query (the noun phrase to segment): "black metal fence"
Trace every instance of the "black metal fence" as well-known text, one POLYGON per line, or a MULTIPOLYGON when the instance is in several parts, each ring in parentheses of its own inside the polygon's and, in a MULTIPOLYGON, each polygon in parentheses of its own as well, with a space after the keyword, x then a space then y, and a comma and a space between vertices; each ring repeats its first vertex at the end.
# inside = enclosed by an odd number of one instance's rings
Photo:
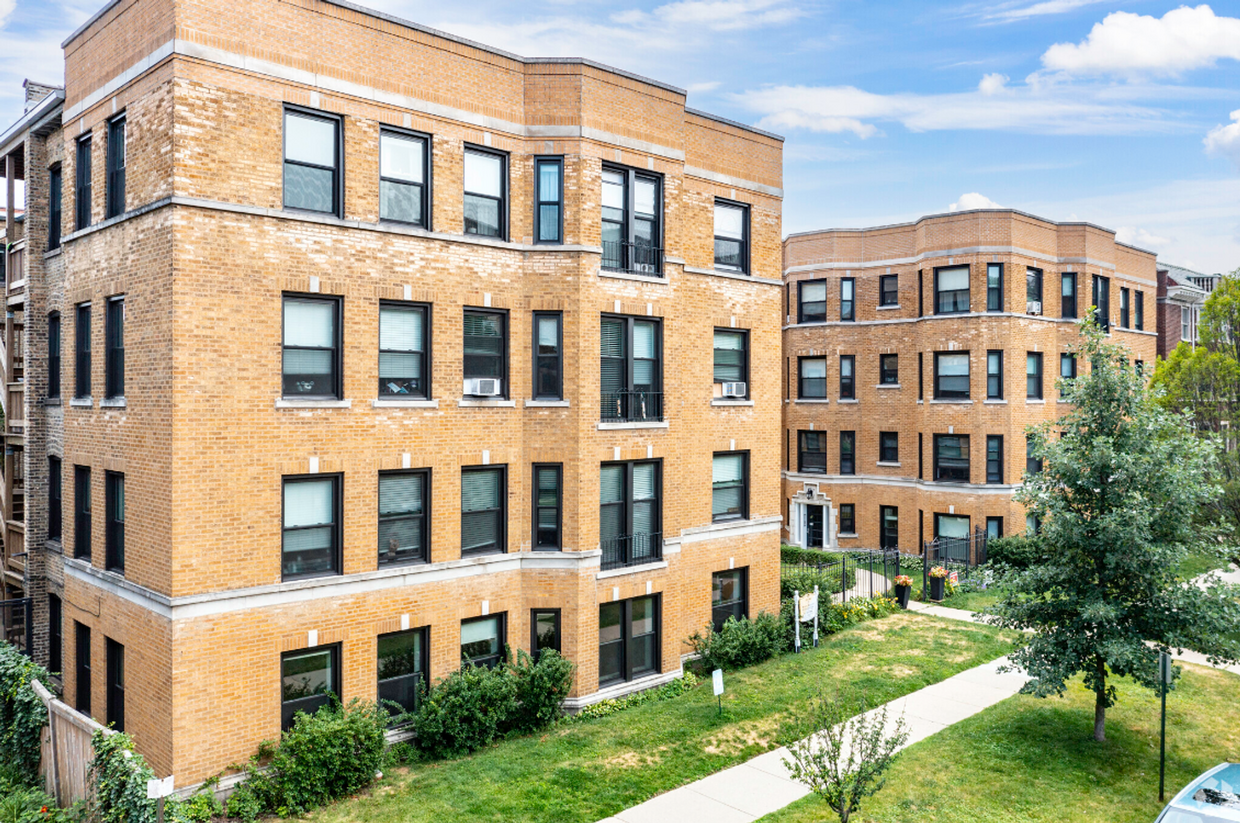
POLYGON ((663 249, 641 242, 602 241, 603 252, 601 265, 603 269, 652 276, 658 276, 662 273, 663 249))
POLYGON ((951 572, 955 571, 960 576, 968 577, 978 567, 986 563, 988 538, 986 531, 979 527, 966 537, 940 537, 923 544, 922 560, 923 576, 923 591, 928 590, 930 569, 939 565, 951 572))
POLYGON ((0 601, 0 639, 13 645, 28 656, 32 656, 33 642, 33 626, 32 601, 29 597, 0 601))
POLYGON ((869 598, 894 594, 894 578, 900 574, 916 574, 923 566, 922 558, 916 555, 904 554, 897 549, 882 550, 817 551, 812 558, 802 554, 799 561, 781 563, 781 579, 784 590, 798 589, 802 595, 813 590, 813 586, 818 584, 820 597, 831 597, 835 602, 844 603, 856 598, 869 598))
POLYGON ((624 391, 604 392, 601 397, 600 417, 603 422, 659 422, 663 420, 663 397, 662 392, 642 390, 624 391))
POLYGON ((662 533, 640 533, 602 541, 601 570, 607 570, 654 562, 662 560, 662 533))

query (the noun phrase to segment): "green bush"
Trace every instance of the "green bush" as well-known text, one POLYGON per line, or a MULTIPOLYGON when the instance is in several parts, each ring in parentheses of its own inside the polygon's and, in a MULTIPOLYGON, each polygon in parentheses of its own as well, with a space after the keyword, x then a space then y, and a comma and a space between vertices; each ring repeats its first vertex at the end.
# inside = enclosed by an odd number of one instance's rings
POLYGON ((987 562, 993 564, 1019 569, 1029 568, 1037 563, 1042 557, 1043 549, 1040 538, 1021 535, 1013 535, 991 539, 987 543, 987 562))
MULTIPOLYGON (((854 598, 843 604, 835 603, 831 599, 820 595, 818 604, 819 632, 820 637, 836 633, 849 626, 857 623, 890 615, 900 610, 895 601, 885 597, 863 598, 854 598)), ((781 601, 781 620, 788 649, 793 649, 797 628, 794 624, 794 612, 791 598, 781 601)), ((800 623, 799 629, 803 648, 812 645, 813 623, 800 623)))
POLYGON ((215 777, 204 783, 195 794, 185 799, 168 798, 165 805, 165 818, 174 823, 207 823, 213 818, 224 814, 224 805, 214 796, 218 781, 215 777))
POLYGON ((142 756, 135 751, 132 740, 127 733, 106 734, 97 729, 92 736, 94 755, 89 767, 90 780, 94 787, 94 797, 91 817, 101 823, 153 823, 156 819, 155 801, 147 797, 147 781, 156 777, 142 756))
POLYGON ((297 713, 293 727, 284 732, 277 746, 264 745, 246 768, 247 777, 228 800, 227 809, 229 815, 252 821, 258 814, 273 813, 282 816, 298 815, 365 788, 373 781, 384 756, 385 734, 390 715, 375 703, 355 699, 346 706, 335 703, 321 708, 314 714, 297 713))
POLYGON ((537 730, 549 725, 560 718, 563 704, 571 689, 576 666, 552 649, 544 649, 536 661, 522 650, 518 650, 516 662, 509 666, 516 683, 516 705, 506 727, 519 732, 528 732, 537 730))
POLYGON ((754 619, 729 617, 719 632, 714 631, 709 624, 703 632, 696 633, 687 641, 698 655, 697 665, 707 672, 717 668, 729 670, 751 666, 782 654, 786 647, 784 627, 777 616, 763 611, 754 619))
POLYGON ((55 799, 40 789, 26 785, 23 778, 8 767, 12 764, 0 764, 0 823, 71 823, 75 818, 74 813, 57 808, 55 799))
POLYGON ((41 729, 47 724, 47 710, 32 688, 31 681, 36 679, 53 692, 49 673, 8 643, 0 642, 0 750, 4 751, 6 764, 23 784, 33 787, 38 782, 39 773, 41 729))
POLYGON ((491 668, 468 665, 440 680, 429 690, 413 720, 412 727, 418 748, 429 757, 436 759, 463 755, 488 745, 506 729, 517 708, 517 679, 506 666, 491 668))
POLYGON ((693 673, 685 671, 682 676, 658 688, 630 694, 620 698, 603 700, 585 707, 569 720, 580 721, 606 717, 648 702, 656 702, 675 698, 687 693, 698 685, 699 680, 693 673))
POLYGON ((785 566, 781 572, 781 597, 791 597, 794 591, 798 591, 802 594, 812 592, 815 586, 819 587, 820 594, 828 596, 834 593, 840 593, 844 588, 851 589, 856 585, 856 568, 850 568, 842 574, 840 564, 836 561, 835 565, 821 568, 803 565, 791 567, 785 566))

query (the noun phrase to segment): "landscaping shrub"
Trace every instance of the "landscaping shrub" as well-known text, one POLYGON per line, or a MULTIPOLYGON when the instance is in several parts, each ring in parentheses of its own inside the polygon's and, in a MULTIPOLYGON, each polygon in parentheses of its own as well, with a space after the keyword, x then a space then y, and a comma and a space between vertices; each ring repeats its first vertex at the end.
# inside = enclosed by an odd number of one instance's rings
POLYGON ((988 563, 1019 569, 1030 568, 1042 557, 1043 548, 1040 539, 1023 535, 1014 535, 988 540, 986 553, 988 563))
MULTIPOLYGON (((846 604, 838 604, 820 595, 819 600, 819 638, 835 633, 853 624, 890 615, 900 609, 894 600, 884 597, 850 599, 846 604)), ((781 601, 781 620, 785 634, 786 647, 793 650, 795 633, 793 604, 791 598, 781 601)), ((813 626, 810 622, 799 624, 802 647, 812 646, 813 626)))
POLYGON ((215 791, 218 781, 215 777, 204 783, 195 794, 183 800, 169 797, 165 803, 165 818, 174 823, 208 823, 212 818, 224 815, 224 804, 216 798, 215 791))
POLYGON ((676 698, 694 689, 699 683, 698 676, 686 671, 682 676, 656 689, 652 689, 627 695, 621 698, 603 700, 585 707, 569 719, 577 721, 602 718, 644 703, 661 701, 676 698))
POLYGON ((712 626, 708 625, 703 632, 696 633, 687 640, 698 656, 697 665, 705 671, 711 671, 717 668, 728 670, 742 668, 759 663, 783 653, 786 647, 785 631, 778 617, 763 611, 754 619, 729 617, 719 632, 714 631, 712 626))
POLYGON ((8 643, 0 642, 0 748, 5 754, 5 761, 14 776, 24 785, 35 786, 39 778, 38 769, 41 756, 40 747, 41 730, 47 723, 46 707, 34 692, 30 682, 36 678, 52 692, 50 674, 8 643))
POLYGON ((517 679, 506 666, 489 668, 467 665, 437 682, 424 698, 412 724, 416 745, 427 756, 436 759, 463 755, 488 745, 507 728, 510 719, 517 712, 517 679))
POLYGON ((95 790, 91 818, 102 823, 153 823, 156 819, 155 801, 147 797, 147 781, 156 777, 142 756, 135 751, 132 740, 128 734, 120 733, 106 735, 97 729, 92 736, 92 747, 95 753, 89 767, 89 776, 95 790))
POLYGON ((553 649, 544 649, 536 662, 522 650, 517 651, 517 661, 509 666, 516 682, 516 705, 507 726, 515 731, 528 732, 543 728, 560 718, 564 701, 571 690, 575 668, 573 664, 553 649))
POLYGON ((54 798, 40 789, 29 786, 24 782, 24 778, 10 768, 10 763, 0 764, 0 823, 72 823, 76 816, 73 811, 68 812, 57 807, 54 798))

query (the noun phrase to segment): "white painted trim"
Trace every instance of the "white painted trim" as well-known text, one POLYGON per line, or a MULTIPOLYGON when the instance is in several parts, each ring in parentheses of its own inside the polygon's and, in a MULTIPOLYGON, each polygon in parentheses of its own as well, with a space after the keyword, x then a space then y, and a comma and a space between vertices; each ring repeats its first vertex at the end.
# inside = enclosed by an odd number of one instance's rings
POLYGON ((644 275, 613 271, 604 270, 600 268, 597 275, 601 278, 605 278, 638 282, 662 285, 670 285, 670 279, 666 277, 653 277, 644 275))
POLYGON ((1018 485, 983 485, 921 480, 914 478, 897 478, 869 475, 814 474, 785 471, 781 473, 784 479, 793 482, 817 482, 825 486, 834 486, 856 484, 917 488, 923 491, 935 491, 958 492, 964 494, 1000 495, 1012 495, 1022 486, 1018 485))
POLYGON ((85 397, 79 398, 70 398, 69 403, 70 407, 81 408, 93 408, 93 398, 89 396, 85 397))
POLYGON ((596 423, 597 430, 603 431, 618 430, 653 429, 669 429, 669 421, 663 421, 661 422, 617 422, 613 423, 603 422, 596 423))
POLYGON ((662 570, 668 568, 668 562, 664 560, 623 568, 600 571, 595 575, 596 579, 601 580, 624 576, 634 574, 647 573, 662 570))
MULTIPOLYGON (((974 246, 940 250, 932 250, 908 257, 863 261, 824 262, 793 266, 784 270, 784 276, 792 273, 847 269, 864 270, 879 267, 914 264, 924 260, 980 254, 1009 254, 1018 255, 1056 264, 1093 266, 1115 272, 1115 264, 1087 257, 1059 257, 1014 246, 1002 245, 998 246, 974 246)), ((1155 281, 1134 278, 1136 282, 1155 286, 1155 281)), ((1117 275, 1127 279, 1132 276, 1117 275)), ((1077 272, 1085 274, 1090 272, 1077 272)))
MULTIPOLYGON (((829 399, 823 398, 820 399, 816 398, 792 398, 792 403, 799 405, 825 405, 831 402, 829 399)), ((839 400, 836 402, 848 402, 845 400, 839 400)))
POLYGON ((902 389, 902 384, 877 384, 874 389, 883 390, 891 390, 902 389))
POLYGON ((302 400, 279 398, 275 400, 275 409, 348 409, 352 407, 352 399, 336 400, 302 400))
POLYGON ((569 408, 572 403, 568 400, 557 400, 559 401, 526 399, 523 404, 527 408, 569 408))
POLYGON ((371 404, 373 408, 381 408, 438 409, 440 404, 438 399, 378 399, 372 399, 371 404))
POLYGON ((458 401, 458 408, 516 408, 516 403, 514 399, 506 400, 467 400, 463 399, 458 401))
POLYGON ((684 168, 685 175, 703 179, 717 184, 746 189, 777 198, 783 198, 783 189, 725 174, 716 172, 686 164, 684 168))
POLYGON ((892 311, 901 309, 901 305, 897 304, 896 305, 876 306, 875 309, 877 311, 892 311))
POLYGON ((674 544, 678 546, 718 539, 726 539, 771 531, 778 531, 782 526, 782 515, 747 519, 684 529, 681 529, 681 536, 665 539, 665 545, 674 544))
POLYGON ((753 407, 755 404, 753 400, 735 400, 713 399, 711 401, 711 405, 717 407, 753 407))
MULTIPOLYGON (((1065 324, 1074 324, 1079 321, 1075 318, 1061 318, 1010 312, 965 312, 939 315, 929 315, 918 317, 860 321, 820 321, 804 323, 791 323, 783 325, 781 330, 822 327, 846 327, 920 323, 926 321, 936 321, 981 318, 1022 318, 1028 320, 1065 324)), ((1144 334, 1151 334, 1148 332, 1140 332, 1144 334)))
POLYGON ((783 286, 783 281, 779 279, 769 278, 721 270, 692 267, 685 265, 683 269, 685 273, 690 274, 712 276, 766 285, 783 286))
POLYGON ((99 406, 103 408, 122 409, 126 408, 126 400, 124 396, 108 398, 101 399, 99 406))

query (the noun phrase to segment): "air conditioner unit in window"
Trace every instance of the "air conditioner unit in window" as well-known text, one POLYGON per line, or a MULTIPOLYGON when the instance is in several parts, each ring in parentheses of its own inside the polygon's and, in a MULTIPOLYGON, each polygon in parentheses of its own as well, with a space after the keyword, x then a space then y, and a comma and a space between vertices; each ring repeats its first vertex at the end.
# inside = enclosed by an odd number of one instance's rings
POLYGON ((722 396, 725 398, 745 398, 747 393, 747 384, 744 382, 724 382, 722 385, 722 396))
POLYGON ((1028 301, 1026 313, 1031 315, 1042 316, 1042 303, 1039 301, 1028 301))
POLYGON ((502 392, 501 380, 494 378, 472 378, 464 380, 464 394, 468 396, 483 397, 491 397, 500 396, 502 392))

